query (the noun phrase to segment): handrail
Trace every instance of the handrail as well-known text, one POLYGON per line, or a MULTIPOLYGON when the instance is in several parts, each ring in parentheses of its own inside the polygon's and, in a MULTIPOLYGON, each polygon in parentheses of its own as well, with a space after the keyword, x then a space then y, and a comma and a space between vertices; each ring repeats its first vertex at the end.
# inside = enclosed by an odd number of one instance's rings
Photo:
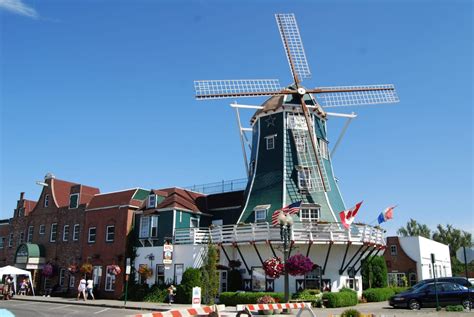
MULTIPOLYGON (((243 242, 265 241, 267 240, 280 242, 280 228, 277 226, 272 226, 267 222, 257 223, 230 225, 215 226, 208 228, 181 228, 175 229, 174 244, 201 244, 210 242, 215 243, 222 243, 229 244, 243 242)), ((336 242, 368 243, 372 244, 385 245, 383 238, 383 232, 381 228, 377 228, 364 224, 353 224, 349 231, 342 227, 340 223, 327 223, 295 222, 292 228, 292 240, 296 242, 336 242)))

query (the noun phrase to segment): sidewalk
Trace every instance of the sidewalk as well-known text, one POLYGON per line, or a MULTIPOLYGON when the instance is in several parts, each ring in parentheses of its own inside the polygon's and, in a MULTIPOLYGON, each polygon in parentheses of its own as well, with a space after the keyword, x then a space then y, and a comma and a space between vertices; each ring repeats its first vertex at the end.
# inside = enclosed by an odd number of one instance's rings
POLYGON ((118 308, 140 310, 162 311, 166 311, 172 309, 180 309, 189 308, 191 304, 177 304, 169 305, 165 303, 139 302, 127 301, 127 305, 124 305, 124 301, 104 299, 89 300, 85 301, 81 300, 76 300, 76 298, 49 297, 37 296, 31 296, 15 295, 13 300, 27 301, 31 301, 49 303, 53 303, 73 305, 80 305, 93 306, 113 308, 118 308))

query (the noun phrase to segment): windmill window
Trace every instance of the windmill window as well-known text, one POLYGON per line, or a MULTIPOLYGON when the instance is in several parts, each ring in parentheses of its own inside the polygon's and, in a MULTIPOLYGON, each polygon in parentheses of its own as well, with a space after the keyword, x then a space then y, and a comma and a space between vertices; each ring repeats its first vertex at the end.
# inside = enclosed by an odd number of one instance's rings
POLYGON ((79 194, 77 193, 75 194, 71 194, 70 196, 69 209, 74 209, 78 208, 79 198, 79 194))
POLYGON ((326 141, 322 139, 319 139, 319 147, 321 156, 325 159, 327 159, 329 158, 328 153, 328 146, 326 141))
POLYGON ((295 135, 295 142, 297 151, 301 153, 304 152, 306 152, 306 139, 304 136, 300 135, 295 135))
POLYGON ((254 208, 255 218, 255 223, 259 223, 266 222, 267 218, 267 212, 270 207, 270 205, 259 205, 254 208))
POLYGON ((304 222, 320 221, 320 207, 318 206, 302 206, 300 210, 300 220, 304 222))
POLYGON ((307 167, 304 167, 299 170, 298 171, 298 184, 300 189, 310 189, 312 188, 311 175, 311 169, 307 167))
POLYGON ((276 135, 270 135, 272 136, 267 136, 265 137, 266 141, 266 149, 269 150, 273 150, 275 147, 275 139, 276 135))

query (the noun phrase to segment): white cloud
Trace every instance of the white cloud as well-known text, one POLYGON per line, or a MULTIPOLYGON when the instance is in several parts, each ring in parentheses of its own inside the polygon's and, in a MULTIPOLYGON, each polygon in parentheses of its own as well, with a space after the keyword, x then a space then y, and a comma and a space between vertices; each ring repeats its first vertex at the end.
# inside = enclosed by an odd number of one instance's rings
POLYGON ((0 0, 0 9, 3 9, 14 13, 32 18, 36 18, 35 19, 39 17, 39 15, 35 9, 23 3, 22 0, 0 0))

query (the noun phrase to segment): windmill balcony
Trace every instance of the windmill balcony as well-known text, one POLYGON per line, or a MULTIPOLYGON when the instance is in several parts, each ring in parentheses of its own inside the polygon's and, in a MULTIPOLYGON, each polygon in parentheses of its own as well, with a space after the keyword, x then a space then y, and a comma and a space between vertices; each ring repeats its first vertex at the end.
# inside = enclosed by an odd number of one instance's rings
MULTIPOLYGON (((186 228, 176 229, 174 237, 174 244, 206 244, 210 242, 216 244, 233 245, 231 244, 262 243, 270 242, 276 244, 281 243, 280 230, 280 226, 272 226, 269 222, 238 225, 229 225, 217 226, 210 228, 186 228)), ((382 229, 363 224, 353 224, 349 231, 342 227, 340 223, 296 222, 292 227, 291 234, 291 241, 296 244, 344 244, 385 246, 382 229)))

